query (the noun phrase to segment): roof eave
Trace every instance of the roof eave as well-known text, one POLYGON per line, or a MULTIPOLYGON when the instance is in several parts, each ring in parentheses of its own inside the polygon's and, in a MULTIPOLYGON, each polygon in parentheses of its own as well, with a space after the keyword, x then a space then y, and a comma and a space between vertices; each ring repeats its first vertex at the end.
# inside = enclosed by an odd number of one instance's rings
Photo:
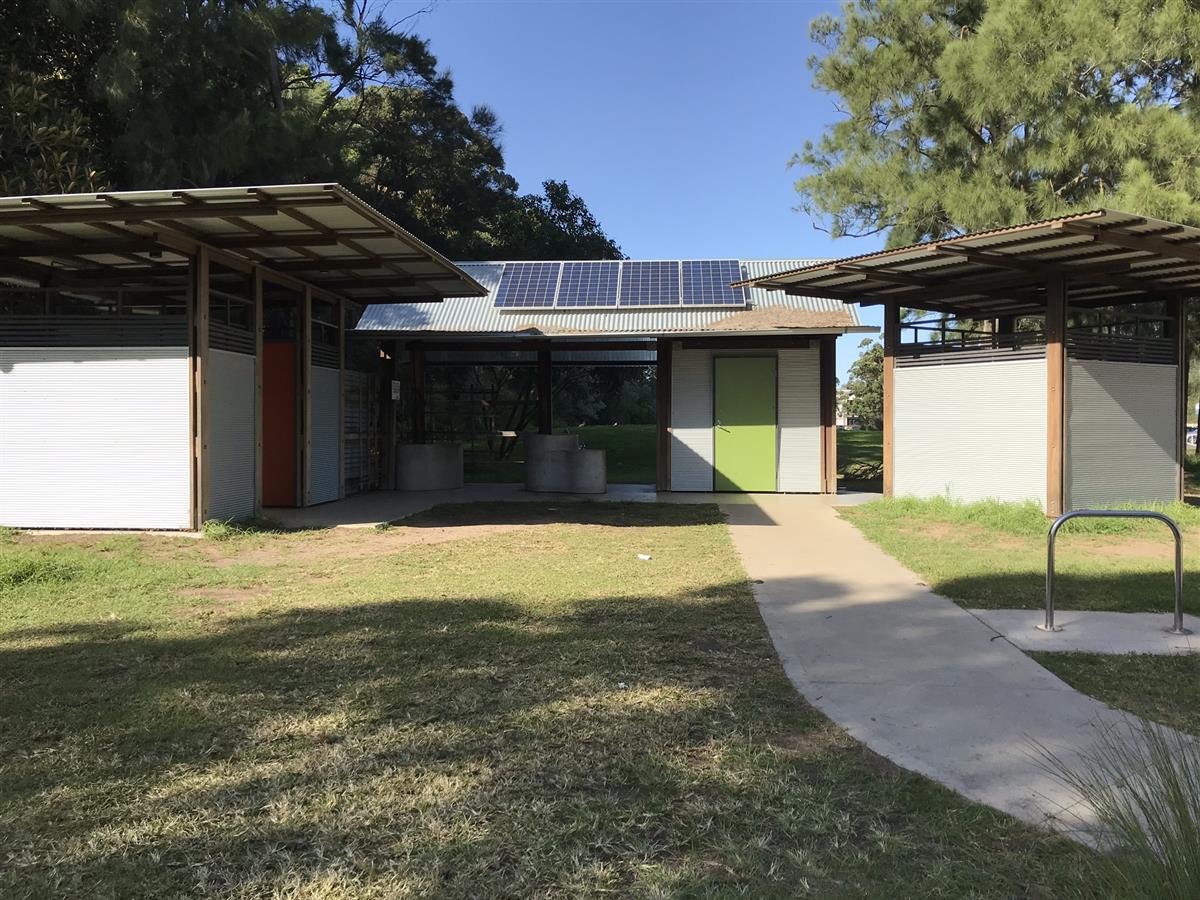
POLYGON ((694 337, 721 338, 788 336, 811 336, 853 334, 877 334, 881 329, 868 325, 849 325, 845 326, 821 326, 805 328, 782 328, 747 330, 719 329, 663 330, 651 332, 631 331, 615 331, 600 333, 547 333, 528 331, 443 331, 419 330, 352 329, 349 333, 355 337, 381 339, 437 340, 442 339, 465 340, 480 340, 578 341, 602 343, 607 341, 643 339, 649 342, 661 338, 690 338, 694 337))

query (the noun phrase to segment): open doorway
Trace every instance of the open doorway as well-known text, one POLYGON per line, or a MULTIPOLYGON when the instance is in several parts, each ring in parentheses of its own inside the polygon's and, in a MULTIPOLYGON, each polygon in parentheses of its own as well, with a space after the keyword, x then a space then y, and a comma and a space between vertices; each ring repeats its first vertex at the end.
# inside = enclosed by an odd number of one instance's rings
MULTIPOLYGON (((422 374, 425 405, 424 420, 426 440, 462 442, 464 449, 465 478, 468 482, 517 483, 524 481, 524 434, 539 431, 540 387, 534 353, 511 352, 502 362, 496 358, 464 359, 466 352, 426 351, 422 374)), ((608 483, 653 484, 656 470, 655 371, 652 360, 628 364, 578 363, 555 360, 551 378, 552 432, 578 435, 581 446, 607 451, 608 483)), ((399 369, 398 435, 405 441, 412 432, 412 368, 406 365, 399 369)))

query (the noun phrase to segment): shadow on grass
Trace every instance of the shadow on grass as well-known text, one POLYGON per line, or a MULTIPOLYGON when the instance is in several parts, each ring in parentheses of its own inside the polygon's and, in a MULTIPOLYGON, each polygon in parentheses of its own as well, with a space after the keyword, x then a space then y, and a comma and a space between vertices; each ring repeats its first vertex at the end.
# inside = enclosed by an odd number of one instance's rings
POLYGON ((711 525, 721 524, 726 520, 715 503, 682 504, 596 500, 572 500, 554 501, 533 495, 527 500, 510 500, 439 505, 394 521, 393 525, 409 527, 442 527, 460 525, 496 525, 517 524, 540 525, 565 525, 588 524, 618 527, 657 527, 711 525))
MULTIPOLYGON (((1174 610, 1174 577, 1172 564, 1165 562, 1163 572, 1132 572, 1095 575, 1059 571, 1056 577, 1055 604, 1058 609, 1128 612, 1161 612, 1167 616, 1174 610)), ((961 575, 937 581, 933 586, 934 590, 969 607, 989 609, 1044 609, 1046 583, 1044 570, 1006 573, 984 572, 977 575, 961 575)), ((1194 615, 1200 614, 1200 570, 1184 570, 1184 612, 1194 615)))
POLYGON ((0 839, 10 863, 0 874, 5 896, 164 896, 184 893, 489 896, 663 889, 670 893, 792 896, 801 880, 818 894, 854 896, 931 884, 930 896, 956 896, 986 870, 994 896, 1043 896, 1017 887, 1041 884, 1079 852, 963 802, 921 780, 864 762, 863 752, 796 696, 782 673, 744 581, 731 581, 667 596, 600 598, 542 608, 496 596, 479 600, 449 596, 296 608, 206 626, 152 632, 115 622, 10 632, 0 647, 0 839), (927 852, 937 855, 936 872, 926 872, 927 852))
MULTIPOLYGON (((285 611, 235 620, 211 631, 150 633, 117 622, 9 632, 0 648, 3 737, 0 843, 26 860, 20 883, 61 896, 65 886, 105 885, 115 896, 154 895, 198 887, 209 890, 318 877, 335 860, 359 879, 378 866, 402 869, 427 891, 502 892, 552 883, 573 860, 688 858, 705 816, 718 813, 735 826, 740 803, 762 806, 754 771, 735 759, 731 768, 749 779, 740 798, 717 768, 691 769, 689 753, 757 754, 738 733, 750 726, 778 734, 811 728, 816 721, 783 680, 740 581, 670 598, 592 600, 543 617, 507 599, 432 598, 285 611)), ((701 841, 725 871, 742 868, 752 850, 748 837, 736 851, 701 841)))

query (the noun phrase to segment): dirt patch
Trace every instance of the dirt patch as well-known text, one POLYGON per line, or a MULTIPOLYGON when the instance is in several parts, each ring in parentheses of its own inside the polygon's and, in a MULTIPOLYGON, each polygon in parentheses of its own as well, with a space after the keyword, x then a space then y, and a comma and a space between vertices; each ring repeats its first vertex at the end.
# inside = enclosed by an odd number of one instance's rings
POLYGON ((185 599, 223 601, 244 599, 250 596, 264 596, 272 591, 269 587, 257 586, 253 588, 219 587, 191 589, 180 592, 179 596, 185 599))
POLYGON ((249 546, 235 542, 206 542, 203 549, 213 564, 220 568, 236 565, 270 566, 296 562, 355 560, 384 556, 407 547, 430 545, 492 536, 527 527, 515 524, 470 524, 457 526, 427 527, 394 526, 383 530, 360 528, 336 528, 296 535, 277 535, 249 546))
POLYGON ((189 533, 114 531, 29 530, 18 532, 15 540, 20 543, 56 546, 66 546, 99 552, 113 552, 129 546, 131 540, 142 550, 154 549, 168 556, 194 549, 200 542, 200 538, 189 533))
POLYGON ((960 543, 969 543, 975 541, 985 541, 990 548, 1001 550, 1014 550, 1023 549, 1029 546, 1029 540, 1015 536, 1000 534, 976 525, 967 523, 957 524, 945 522, 932 522, 909 526, 902 526, 901 530, 906 534, 932 541, 950 541, 960 543))
POLYGON ((965 529, 942 522, 936 522, 921 525, 910 530, 932 540, 941 540, 962 537, 965 529))
POLYGON ((176 613, 179 618, 189 619, 216 616, 234 615, 249 605, 270 595, 271 587, 261 586, 250 587, 220 587, 188 589, 177 594, 181 599, 190 601, 194 604, 181 609, 176 613))
POLYGON ((1174 545, 1172 541, 1113 535, 1109 536, 1072 537, 1068 536, 1065 541, 1060 535, 1058 543, 1064 549, 1101 554, 1108 557, 1130 558, 1173 559, 1174 545))
POLYGON ((776 748, 806 758, 845 751, 855 744, 843 730, 830 724, 823 727, 815 727, 809 731, 777 735, 769 739, 767 743, 776 748))

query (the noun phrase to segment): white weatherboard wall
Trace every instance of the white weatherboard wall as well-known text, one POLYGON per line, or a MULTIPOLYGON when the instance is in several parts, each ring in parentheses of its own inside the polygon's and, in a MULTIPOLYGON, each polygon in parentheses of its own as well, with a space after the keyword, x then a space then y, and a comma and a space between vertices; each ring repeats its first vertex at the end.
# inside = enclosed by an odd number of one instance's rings
POLYGON ((320 503, 338 499, 340 487, 340 454, 339 449, 341 424, 339 420, 340 375, 337 369, 314 366, 311 370, 311 409, 312 413, 310 467, 310 498, 312 503, 320 503))
POLYGON ((671 447, 671 489, 675 491, 714 491, 713 374, 713 356, 777 356, 777 391, 778 453, 777 490, 788 492, 820 492, 820 452, 819 351, 817 347, 762 352, 748 351, 680 350, 677 345, 672 354, 671 447))
POLYGON ((819 348, 815 347, 804 349, 782 349, 778 351, 778 490, 785 492, 819 492, 821 488, 821 461, 819 348))
POLYGON ((190 528, 190 432, 188 348, 121 348, 0 348, 0 524, 21 527, 183 529, 190 528))
POLYGON ((1178 486, 1176 418, 1176 366, 1170 365, 1070 359, 1067 366, 1067 506, 1074 509, 1143 501, 1171 501, 1177 499, 1178 486))
POLYGON ((943 496, 966 501, 990 498, 1006 501, 1035 501, 1044 507, 1046 488, 1047 376, 1045 359, 1036 359, 936 365, 896 366, 894 388, 894 421, 893 493, 922 497, 943 496))
POLYGON ((671 489, 675 491, 712 491, 714 487, 713 385, 712 376, 712 352, 707 350, 682 350, 675 347, 672 357, 671 392, 671 489))
POLYGON ((255 360, 253 356, 215 349, 209 352, 209 374, 206 384, 209 395, 210 428, 208 449, 210 486, 208 518, 221 520, 252 517, 255 510, 255 492, 256 447, 255 432, 255 360))

